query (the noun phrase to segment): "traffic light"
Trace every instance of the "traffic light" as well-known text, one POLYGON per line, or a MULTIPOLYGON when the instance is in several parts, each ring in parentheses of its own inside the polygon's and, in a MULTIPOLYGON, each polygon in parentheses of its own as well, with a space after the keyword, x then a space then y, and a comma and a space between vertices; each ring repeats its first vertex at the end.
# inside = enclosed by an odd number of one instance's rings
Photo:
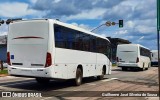
POLYGON ((119 28, 122 28, 123 26, 123 20, 119 20, 119 28))

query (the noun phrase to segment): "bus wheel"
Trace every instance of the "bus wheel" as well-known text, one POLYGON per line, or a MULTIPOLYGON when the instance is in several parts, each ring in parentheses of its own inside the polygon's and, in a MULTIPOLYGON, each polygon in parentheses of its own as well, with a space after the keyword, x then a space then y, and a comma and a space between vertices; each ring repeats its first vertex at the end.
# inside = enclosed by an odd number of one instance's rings
POLYGON ((37 83, 44 84, 45 84, 49 83, 50 79, 46 78, 36 78, 37 83))
POLYGON ((103 73, 99 76, 97 76, 98 81, 99 80, 102 80, 104 77, 105 71, 103 67, 102 72, 103 73))
POLYGON ((122 67, 122 71, 127 71, 127 68, 122 67))
POLYGON ((148 67, 146 69, 147 71, 150 67, 150 63, 148 63, 148 67))
POLYGON ((141 68, 141 71, 144 71, 145 69, 144 65, 146 64, 144 62, 143 64, 143 68, 141 68))
POLYGON ((141 67, 141 71, 144 71, 145 70, 144 66, 142 69, 141 67))
POLYGON ((82 70, 79 68, 77 68, 75 81, 75 85, 77 85, 77 86, 81 85, 82 81, 82 70))

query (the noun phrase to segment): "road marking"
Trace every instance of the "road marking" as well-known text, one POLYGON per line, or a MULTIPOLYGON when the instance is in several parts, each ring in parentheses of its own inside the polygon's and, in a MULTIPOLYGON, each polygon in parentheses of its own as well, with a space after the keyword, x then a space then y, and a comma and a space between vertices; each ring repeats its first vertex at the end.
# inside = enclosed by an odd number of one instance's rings
POLYGON ((88 85, 95 85, 97 84, 91 83, 85 83, 88 85))
POLYGON ((75 91, 80 91, 78 90, 72 90, 75 91))
POLYGON ((35 82, 33 79, 32 81, 26 82, 14 83, 9 84, 5 85, 0 85, 3 86, 10 86, 19 84, 23 84, 28 83, 35 82))
POLYGON ((45 100, 53 98, 54 97, 48 97, 44 98, 39 100, 45 100))
POLYGON ((104 82, 115 80, 119 78, 112 78, 110 79, 100 80, 104 82))

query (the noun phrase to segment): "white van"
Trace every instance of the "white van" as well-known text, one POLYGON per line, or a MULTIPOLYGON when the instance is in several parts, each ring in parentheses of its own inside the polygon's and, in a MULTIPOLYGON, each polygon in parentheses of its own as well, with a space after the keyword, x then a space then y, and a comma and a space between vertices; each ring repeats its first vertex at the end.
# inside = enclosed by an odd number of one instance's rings
POLYGON ((151 66, 158 66, 158 50, 152 50, 151 53, 152 51, 151 58, 151 66))
POLYGON ((120 44, 122 45, 118 45, 117 48, 117 66, 122 68, 122 70, 127 70, 127 68, 136 68, 144 70, 149 68, 151 64, 151 62, 150 58, 151 54, 149 49, 141 45, 137 44, 120 44))

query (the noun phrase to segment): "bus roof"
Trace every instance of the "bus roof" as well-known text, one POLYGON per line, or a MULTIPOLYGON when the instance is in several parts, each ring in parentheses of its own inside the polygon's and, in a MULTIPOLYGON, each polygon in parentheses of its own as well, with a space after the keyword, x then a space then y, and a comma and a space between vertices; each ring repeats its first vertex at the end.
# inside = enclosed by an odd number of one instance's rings
POLYGON ((158 50, 151 50, 151 52, 158 52, 158 50))
MULTIPOLYGON (((55 19, 47 19, 43 18, 45 19, 31 19, 27 20, 29 19, 23 20, 19 20, 13 21, 16 22, 25 21, 29 21, 34 20, 32 21, 37 20, 49 20, 51 22, 64 26, 69 28, 74 29, 78 31, 84 32, 91 35, 101 38, 102 38, 110 42, 108 38, 102 36, 94 33, 86 30, 77 26, 71 24, 65 23, 55 19)), ((13 23, 13 22, 12 22, 12 23, 13 23)))
POLYGON ((118 44, 121 46, 125 45, 124 46, 126 45, 127 47, 128 45, 133 46, 137 46, 150 50, 150 49, 146 47, 139 44, 118 44))

